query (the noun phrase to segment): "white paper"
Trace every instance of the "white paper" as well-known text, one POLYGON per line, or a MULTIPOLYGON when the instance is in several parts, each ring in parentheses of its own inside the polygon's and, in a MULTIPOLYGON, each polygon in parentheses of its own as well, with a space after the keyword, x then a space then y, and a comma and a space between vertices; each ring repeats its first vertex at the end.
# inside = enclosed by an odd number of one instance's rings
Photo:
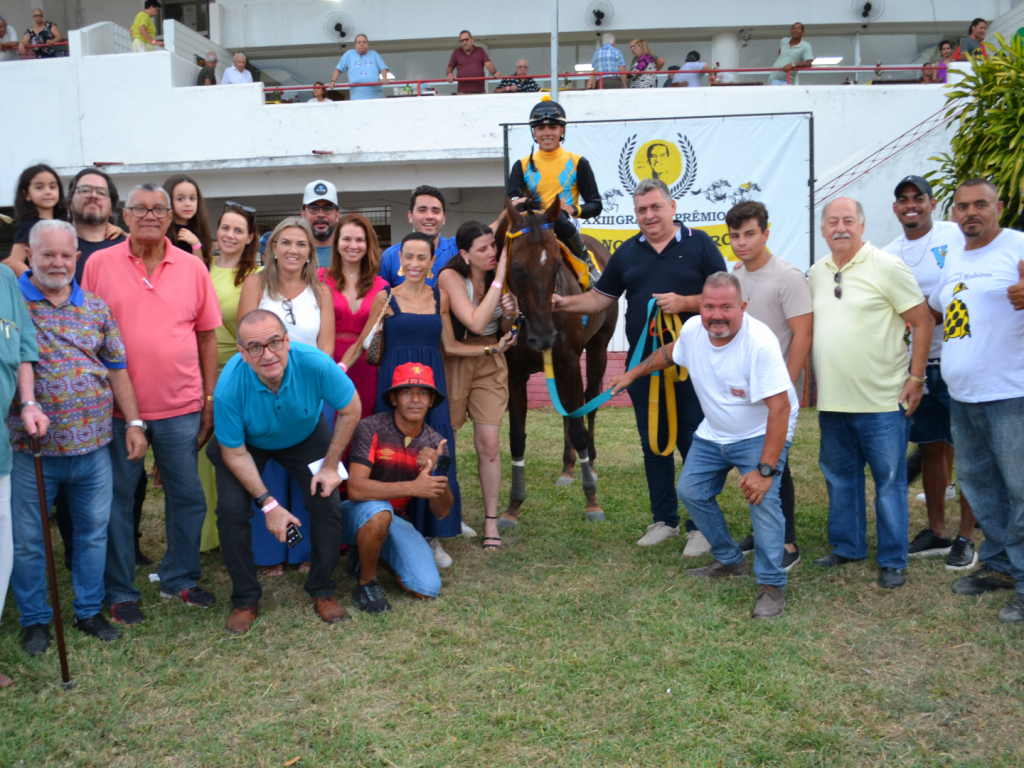
POLYGON ((159 582, 160 578, 158 574, 156 573, 151 573, 148 578, 151 583, 159 582))
MULTIPOLYGON (((316 475, 320 470, 323 464, 324 458, 311 463, 308 466, 313 475, 316 475)), ((340 477, 343 481, 349 477, 346 469, 340 461, 338 464, 337 471, 340 477)))

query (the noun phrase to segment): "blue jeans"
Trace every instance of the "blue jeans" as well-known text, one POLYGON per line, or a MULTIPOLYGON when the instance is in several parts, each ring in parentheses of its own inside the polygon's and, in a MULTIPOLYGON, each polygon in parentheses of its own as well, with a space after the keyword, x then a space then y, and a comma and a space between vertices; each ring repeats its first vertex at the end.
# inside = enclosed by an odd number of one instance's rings
MULTIPOLYGON (((678 495, 692 519, 711 545, 711 551, 714 559, 728 566, 743 561, 743 553, 732 537, 717 500, 729 473, 735 467, 742 475, 755 470, 761 459, 765 439, 763 435, 723 445, 694 436, 678 482, 678 495)), ((780 493, 781 476, 777 475, 759 505, 749 504, 755 547, 754 571, 757 583, 784 588, 787 582, 787 573, 782 567, 785 533, 785 524, 780 493)), ((786 463, 789 447, 788 441, 775 465, 780 473, 786 463)))
MULTIPOLYGON (((167 550, 158 570, 162 591, 175 594, 196 586, 201 574, 200 549, 201 532, 206 514, 206 503, 198 473, 197 442, 201 412, 147 422, 147 433, 164 489, 167 550)), ((135 547, 133 512, 135 492, 144 469, 144 459, 128 461, 125 441, 126 421, 115 417, 113 421, 113 440, 110 447, 113 472, 113 500, 111 504, 105 577, 106 591, 104 602, 109 605, 127 601, 138 602, 142 593, 135 585, 135 547)))
POLYGON ((970 501, 985 538, 979 549, 979 559, 994 570, 1012 576, 1016 581, 1016 590, 1024 594, 1024 397, 1004 400, 978 403, 951 402, 951 419, 954 442, 956 446, 957 476, 962 491, 970 501))
MULTIPOLYGON (((379 512, 386 511, 393 515, 388 533, 381 550, 380 556, 397 574, 403 585, 410 591, 429 597, 435 597, 440 593, 441 581, 431 547, 409 521, 395 514, 391 504, 386 501, 371 501, 357 502, 345 501, 342 506, 343 535, 346 544, 356 545, 358 530, 379 512)), ((410 503, 418 501, 413 499, 410 503)))
MULTIPOLYGON (((74 527, 71 570, 75 596, 72 609, 79 619, 89 618, 100 612, 104 593, 104 574, 107 546, 107 534, 112 495, 112 472, 109 445, 84 455, 69 457, 42 457, 42 466, 48 510, 52 507, 59 488, 64 487, 74 527)), ((31 454, 14 452, 11 477, 14 550, 14 569, 12 573, 12 589, 19 612, 22 626, 49 624, 53 612, 47 602, 46 556, 41 522, 34 460, 31 454)))
POLYGON ((907 566, 909 526, 906 461, 910 423, 902 408, 898 411, 878 413, 819 412, 820 440, 819 464, 826 481, 829 499, 828 535, 835 554, 852 559, 865 559, 868 555, 866 532, 865 464, 870 468, 876 487, 877 560, 879 567, 904 570, 907 566))

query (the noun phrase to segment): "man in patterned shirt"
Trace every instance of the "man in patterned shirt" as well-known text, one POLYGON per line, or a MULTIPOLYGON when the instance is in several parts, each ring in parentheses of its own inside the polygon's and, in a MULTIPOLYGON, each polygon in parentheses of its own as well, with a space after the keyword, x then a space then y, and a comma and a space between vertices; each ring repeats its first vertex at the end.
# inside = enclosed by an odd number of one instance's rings
POLYGON ((592 66, 595 74, 591 75, 585 89, 593 89, 597 87, 597 76, 602 78, 601 87, 605 89, 627 87, 626 67, 623 55, 615 46, 615 36, 611 33, 605 33, 602 38, 602 47, 597 50, 592 59, 592 66), (618 75, 612 74, 600 75, 596 73, 614 73, 616 72, 623 73, 618 75))
POLYGON ((533 78, 527 77, 529 73, 529 65, 527 59, 521 59, 517 61, 515 69, 515 76, 506 77, 501 80, 495 91, 497 93, 538 92, 540 88, 533 78))
POLYGON ((424 422, 427 412, 444 401, 444 396, 435 388, 432 368, 411 361, 395 368, 392 387, 385 392, 383 399, 394 411, 376 414, 361 421, 356 429, 351 448, 347 500, 343 505, 343 529, 346 543, 356 546, 348 560, 348 572, 359 580, 352 594, 353 604, 367 613, 380 613, 391 609, 377 578, 377 567, 380 562, 393 574, 402 588, 419 598, 435 597, 440 593, 441 582, 431 547, 410 520, 430 513, 440 520, 446 518, 454 501, 445 473, 432 474, 440 456, 447 456, 446 439, 424 422))
MULTIPOLYGON (((107 544, 107 529, 113 492, 111 463, 112 411, 114 400, 128 420, 127 443, 129 460, 143 458, 148 446, 126 365, 125 349, 113 313, 102 299, 81 289, 74 278, 78 253, 76 229, 66 222, 53 219, 37 222, 29 234, 29 269, 19 279, 19 286, 37 331, 39 358, 35 373, 35 396, 51 424, 49 432, 41 439, 43 473, 48 505, 52 505, 59 488, 64 487, 74 526, 73 572, 75 625, 80 631, 108 642, 121 636, 101 615, 107 544)), ((7 420, 14 457, 12 481, 14 549, 13 591, 24 632, 22 649, 32 657, 46 651, 50 638, 48 626, 53 614, 46 600, 46 564, 31 441, 20 416, 24 402, 12 407, 7 420)))

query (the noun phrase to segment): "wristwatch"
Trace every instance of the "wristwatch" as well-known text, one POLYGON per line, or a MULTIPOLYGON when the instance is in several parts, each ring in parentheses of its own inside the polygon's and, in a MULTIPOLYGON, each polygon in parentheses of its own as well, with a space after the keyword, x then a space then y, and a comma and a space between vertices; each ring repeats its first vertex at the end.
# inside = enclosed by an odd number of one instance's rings
POLYGON ((146 423, 142 420, 132 420, 127 422, 127 427, 139 427, 144 433, 146 430, 146 423))
POLYGON ((266 502, 268 498, 270 498, 272 494, 268 491, 259 496, 255 498, 256 505, 262 509, 266 502))
POLYGON ((768 463, 759 463, 757 466, 757 470, 762 477, 771 477, 774 475, 781 475, 781 472, 768 463))
POLYGON ((30 406, 34 406, 41 409, 39 403, 33 400, 24 400, 21 405, 21 409, 23 409, 30 406))

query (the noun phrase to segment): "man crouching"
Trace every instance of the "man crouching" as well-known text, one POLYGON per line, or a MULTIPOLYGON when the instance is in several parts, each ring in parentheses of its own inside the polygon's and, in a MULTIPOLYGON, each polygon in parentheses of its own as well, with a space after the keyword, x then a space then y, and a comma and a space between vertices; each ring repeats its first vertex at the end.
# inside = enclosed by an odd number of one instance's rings
POLYGON ((377 577, 377 564, 383 564, 393 575, 403 589, 419 598, 437 597, 442 584, 431 547, 410 520, 428 512, 443 520, 452 508, 453 498, 445 472, 432 474, 440 456, 447 457, 446 440, 424 422, 427 412, 444 401, 444 396, 435 388, 432 368, 421 363, 411 362, 396 367, 391 388, 384 392, 383 401, 395 410, 373 415, 359 422, 354 436, 349 459, 348 499, 343 505, 344 542, 357 547, 349 556, 349 572, 359 580, 352 594, 353 603, 366 613, 379 613, 391 610, 377 577))

